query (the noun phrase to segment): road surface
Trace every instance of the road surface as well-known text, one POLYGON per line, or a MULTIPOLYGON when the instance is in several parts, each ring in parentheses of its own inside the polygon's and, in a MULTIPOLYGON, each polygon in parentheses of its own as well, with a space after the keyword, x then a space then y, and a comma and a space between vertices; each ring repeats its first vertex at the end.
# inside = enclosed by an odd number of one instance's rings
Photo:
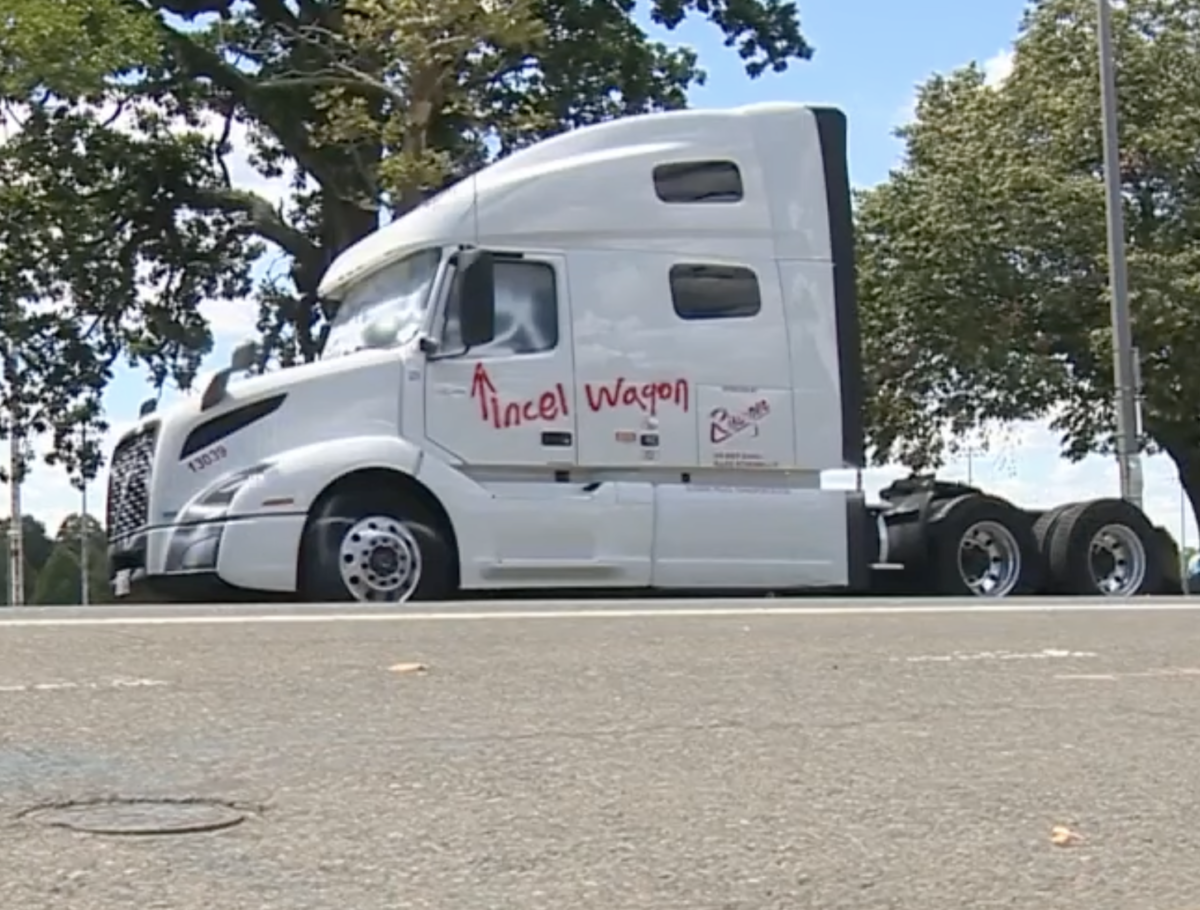
MULTIPOLYGON (((1020 604, 807 601, 472 604, 404 614, 321 608, 171 608, 0 612, 0 907, 16 910, 477 910, 832 910, 1037 908, 1043 910, 1197 910, 1200 902, 1200 608, 1179 598, 1132 607, 1020 604), (37 810, 52 804, 112 799, 214 800, 232 805, 242 823, 211 833, 112 837, 51 826, 37 810)), ((167 826, 178 813, 160 810, 151 821, 167 826)))

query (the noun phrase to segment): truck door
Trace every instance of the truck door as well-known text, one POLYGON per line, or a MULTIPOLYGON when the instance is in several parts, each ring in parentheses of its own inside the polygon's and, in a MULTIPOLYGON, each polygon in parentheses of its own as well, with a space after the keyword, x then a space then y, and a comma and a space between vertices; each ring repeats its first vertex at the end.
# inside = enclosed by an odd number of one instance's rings
POLYGON ((428 441, 472 466, 573 466, 576 462, 575 392, 571 319, 564 260, 560 257, 498 253, 495 260, 496 336, 490 343, 460 355, 457 313, 443 310, 439 353, 428 360, 425 387, 425 431, 428 441))

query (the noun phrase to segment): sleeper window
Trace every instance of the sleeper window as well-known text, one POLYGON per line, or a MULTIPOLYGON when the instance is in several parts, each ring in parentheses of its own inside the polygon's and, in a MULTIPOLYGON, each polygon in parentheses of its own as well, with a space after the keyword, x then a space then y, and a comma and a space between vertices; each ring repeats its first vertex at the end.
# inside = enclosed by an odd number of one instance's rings
POLYGON ((671 267, 669 279, 674 309, 681 318, 688 320, 747 318, 757 315, 761 309, 761 296, 756 274, 749 268, 723 265, 679 264, 671 267))
POLYGON ((654 168, 653 177, 656 194, 660 200, 669 203, 730 203, 742 201, 744 193, 741 175, 737 165, 731 161, 692 161, 662 164, 654 168))

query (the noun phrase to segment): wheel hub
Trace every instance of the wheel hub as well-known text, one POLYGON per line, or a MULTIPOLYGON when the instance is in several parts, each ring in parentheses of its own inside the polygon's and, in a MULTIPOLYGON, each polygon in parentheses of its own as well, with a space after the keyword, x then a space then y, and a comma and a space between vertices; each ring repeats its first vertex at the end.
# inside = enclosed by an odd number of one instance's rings
POLYGON ((395 548, 386 544, 377 544, 371 551, 367 559, 367 567, 369 571, 379 576, 387 577, 396 573, 401 563, 401 557, 395 548))
POLYGON ((422 567, 420 547, 411 530, 402 522, 389 516, 369 516, 358 521, 347 531, 340 545, 339 565, 343 582, 356 600, 370 602, 403 602, 411 597, 419 585, 422 567))
POLYGON ((1089 568, 1095 589, 1101 594, 1108 596, 1132 596, 1139 591, 1145 579, 1147 568, 1147 554, 1140 538, 1133 529, 1121 524, 1103 526, 1093 537, 1089 547, 1089 568))
POLYGON ((1003 597, 1015 589, 1020 579, 1022 565, 1020 548, 1012 532, 1001 523, 993 521, 982 521, 972 525, 960 537, 958 556, 958 567, 960 578, 974 596, 1003 597))

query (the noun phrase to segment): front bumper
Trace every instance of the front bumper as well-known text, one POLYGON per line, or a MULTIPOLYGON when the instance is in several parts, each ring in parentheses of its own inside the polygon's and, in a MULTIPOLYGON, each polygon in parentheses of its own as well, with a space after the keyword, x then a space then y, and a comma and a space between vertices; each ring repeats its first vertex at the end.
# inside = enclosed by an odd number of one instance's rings
POLYGON ((200 522, 147 528, 109 544, 109 573, 116 595, 139 600, 208 600, 245 599, 233 596, 242 591, 271 596, 295 595, 299 547, 306 518, 304 514, 272 514, 229 517, 200 522))
POLYGON ((143 572, 130 579, 126 592, 119 600, 142 604, 207 604, 230 603, 265 603, 291 600, 294 596, 280 593, 236 587, 225 582, 214 572, 201 572, 173 575, 147 575, 143 572))

